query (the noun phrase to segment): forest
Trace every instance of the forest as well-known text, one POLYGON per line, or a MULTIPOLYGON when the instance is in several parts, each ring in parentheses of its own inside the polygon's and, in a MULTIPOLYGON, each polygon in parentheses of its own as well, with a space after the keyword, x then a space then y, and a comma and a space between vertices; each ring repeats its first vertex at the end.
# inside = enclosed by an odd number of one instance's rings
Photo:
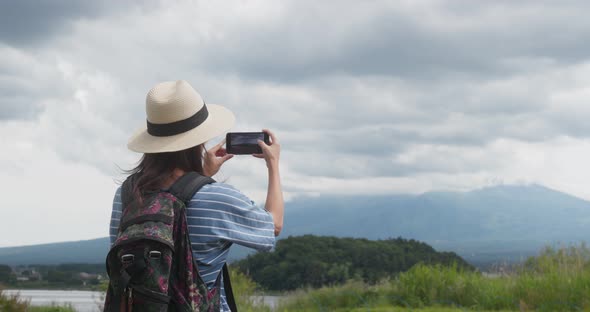
POLYGON ((455 264, 460 268, 474 271, 473 267, 453 252, 438 252, 426 243, 400 238, 381 240, 371 240, 356 238, 341 238, 326 236, 303 235, 305 236, 289 237, 277 242, 274 252, 258 253, 232 264, 266 290, 281 291, 309 287, 317 288, 324 286, 342 284, 351 279, 356 279, 371 284, 405 271, 418 263, 430 265, 438 264, 447 265, 455 264))
POLYGON ((6 265, 0 264, 0 284, 11 288, 26 289, 95 289, 104 278, 106 278, 105 263, 91 264, 77 263, 75 264, 43 265, 41 264, 25 265, 21 265, 13 267, 6 265))

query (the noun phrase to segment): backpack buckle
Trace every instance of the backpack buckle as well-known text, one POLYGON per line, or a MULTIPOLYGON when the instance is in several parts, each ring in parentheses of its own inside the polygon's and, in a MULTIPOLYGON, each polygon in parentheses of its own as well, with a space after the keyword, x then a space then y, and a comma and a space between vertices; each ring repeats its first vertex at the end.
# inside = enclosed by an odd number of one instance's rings
POLYGON ((150 251, 149 254, 149 258, 152 259, 160 259, 161 257, 161 252, 159 251, 150 251))
POLYGON ((126 254, 122 256, 121 257, 121 262, 124 264, 130 264, 134 261, 134 257, 136 257, 132 254, 126 254))

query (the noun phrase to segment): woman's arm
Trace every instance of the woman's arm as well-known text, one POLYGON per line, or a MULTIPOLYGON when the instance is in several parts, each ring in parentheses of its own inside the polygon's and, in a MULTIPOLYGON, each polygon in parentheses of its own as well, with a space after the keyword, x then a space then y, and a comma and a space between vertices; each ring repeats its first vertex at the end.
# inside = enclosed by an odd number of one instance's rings
POLYGON ((269 178, 266 203, 264 208, 272 214, 275 227, 275 236, 278 236, 282 229, 283 225, 284 208, 284 204, 281 184, 280 181, 279 166, 278 161, 276 163, 268 166, 268 172, 269 178))
POLYGON ((275 236, 278 236, 282 229, 283 225, 284 207, 284 203, 280 178, 279 167, 280 145, 275 135, 269 129, 263 129, 263 132, 268 133, 271 139, 270 145, 265 144, 263 141, 258 141, 259 146, 262 148, 263 154, 256 154, 253 156, 260 158, 264 158, 268 169, 269 180, 265 208, 273 217, 275 228, 275 236))

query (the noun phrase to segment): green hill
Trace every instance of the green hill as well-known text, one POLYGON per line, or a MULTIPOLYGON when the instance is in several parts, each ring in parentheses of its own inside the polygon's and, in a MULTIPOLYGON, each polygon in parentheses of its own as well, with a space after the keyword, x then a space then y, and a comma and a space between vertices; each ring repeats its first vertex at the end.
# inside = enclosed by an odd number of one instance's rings
POLYGON ((328 237, 324 236, 305 235, 297 237, 289 237, 277 242, 276 251, 272 253, 258 253, 234 264, 243 272, 250 275, 253 280, 263 287, 270 290, 291 290, 307 286, 318 287, 328 285, 341 284, 352 278, 361 279, 369 283, 374 283, 385 278, 407 270, 417 263, 450 265, 454 263, 463 268, 472 269, 474 268, 453 252, 437 252, 430 246, 422 242, 400 238, 374 241, 365 239, 328 237))

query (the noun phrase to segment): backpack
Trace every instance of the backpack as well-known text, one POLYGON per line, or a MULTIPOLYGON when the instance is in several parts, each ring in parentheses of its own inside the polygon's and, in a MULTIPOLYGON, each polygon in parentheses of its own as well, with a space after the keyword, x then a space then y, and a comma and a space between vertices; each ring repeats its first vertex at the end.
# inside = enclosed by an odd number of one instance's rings
MULTIPOLYGON (((110 279, 105 300, 104 312, 150 312, 154 311, 205 312, 220 311, 221 273, 217 278, 213 288, 209 291, 200 274, 197 265, 194 260, 188 232, 186 213, 186 204, 201 187, 216 181, 195 172, 189 172, 178 179, 169 189, 156 192, 144 193, 142 205, 132 199, 131 187, 134 175, 125 180, 122 186, 121 196, 123 209, 117 236, 106 258, 106 268, 110 279)), ((237 311, 226 266, 223 266, 223 276, 227 301, 232 311, 237 311)))

